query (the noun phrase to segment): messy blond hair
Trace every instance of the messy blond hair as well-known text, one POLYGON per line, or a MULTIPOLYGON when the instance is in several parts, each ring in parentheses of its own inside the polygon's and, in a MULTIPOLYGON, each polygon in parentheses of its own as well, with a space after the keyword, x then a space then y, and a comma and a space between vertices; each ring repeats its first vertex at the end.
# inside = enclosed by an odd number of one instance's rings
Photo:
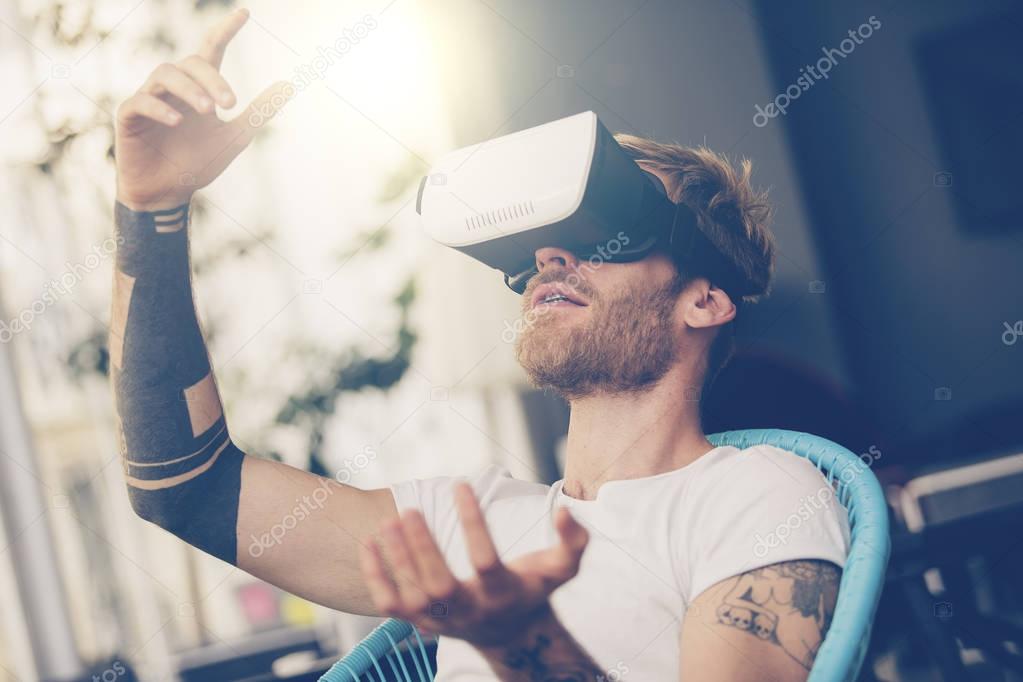
MULTIPOLYGON (((775 258, 774 239, 769 227, 773 211, 765 191, 754 190, 751 183, 752 161, 742 158, 737 168, 724 155, 703 146, 693 147, 658 142, 629 134, 618 133, 614 137, 621 147, 642 167, 661 176, 669 198, 676 203, 684 203, 696 214, 699 228, 738 270, 751 286, 753 293, 743 296, 743 302, 754 302, 769 293, 775 258)), ((734 352, 734 321, 720 330, 709 351, 704 389, 709 385, 734 352)), ((680 273, 685 281, 710 274, 701 271, 699 263, 678 264, 680 273)))

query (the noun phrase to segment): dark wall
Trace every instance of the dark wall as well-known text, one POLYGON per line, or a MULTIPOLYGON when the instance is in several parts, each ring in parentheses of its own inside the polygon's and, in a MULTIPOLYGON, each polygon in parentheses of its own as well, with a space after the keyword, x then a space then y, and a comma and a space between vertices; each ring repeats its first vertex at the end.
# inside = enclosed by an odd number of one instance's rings
POLYGON ((1007 345, 1006 327, 1023 317, 1023 226, 1019 211, 1020 164, 1023 91, 1019 68, 1023 63, 1023 12, 1017 2, 776 3, 765 0, 756 5, 777 92, 796 80, 801 68, 822 58, 822 47, 834 47, 873 15, 881 27, 834 66, 830 74, 792 102, 787 114, 771 120, 770 126, 783 126, 792 150, 827 284, 830 307, 859 402, 886 431, 909 443, 928 443, 911 454, 918 459, 968 455, 1021 442, 1018 418, 1023 390, 1023 344, 1007 345))

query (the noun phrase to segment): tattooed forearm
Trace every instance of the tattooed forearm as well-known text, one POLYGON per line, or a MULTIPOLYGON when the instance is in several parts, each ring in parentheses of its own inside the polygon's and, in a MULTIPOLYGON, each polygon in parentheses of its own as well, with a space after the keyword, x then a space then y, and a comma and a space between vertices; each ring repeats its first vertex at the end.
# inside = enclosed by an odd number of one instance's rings
POLYGON ((507 645, 482 651, 500 680, 522 682, 604 682, 606 678, 603 672, 561 624, 553 616, 536 624, 507 645))
POLYGON ((822 641, 831 624, 839 586, 840 569, 832 563, 818 560, 805 560, 780 563, 745 573, 729 581, 717 610, 718 623, 742 630, 780 647, 803 667, 810 669, 822 641))
POLYGON ((504 657, 504 663, 509 669, 527 674, 529 680, 539 682, 590 682, 601 679, 601 670, 587 661, 556 661, 557 656, 551 651, 551 639, 544 635, 537 635, 531 647, 521 647, 511 651, 504 657))
POLYGON ((232 563, 236 562, 236 530, 242 453, 232 444, 192 298, 187 228, 189 217, 188 204, 167 211, 135 212, 118 203, 114 213, 120 246, 117 253, 109 345, 111 379, 114 391, 120 454, 133 507, 140 516, 158 524, 201 549, 232 563))

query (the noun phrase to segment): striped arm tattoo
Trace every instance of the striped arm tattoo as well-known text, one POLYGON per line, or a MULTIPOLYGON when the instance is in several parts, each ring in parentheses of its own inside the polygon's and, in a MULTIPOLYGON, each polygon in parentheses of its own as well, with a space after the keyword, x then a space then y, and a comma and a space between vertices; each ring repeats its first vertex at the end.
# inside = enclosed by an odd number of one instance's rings
POLYGON ((194 307, 188 248, 189 205, 155 212, 134 212, 118 202, 114 212, 119 246, 116 259, 109 350, 120 454, 133 509, 142 517, 157 524, 199 548, 232 564, 237 560, 236 530, 243 455, 231 442, 213 372, 194 307))

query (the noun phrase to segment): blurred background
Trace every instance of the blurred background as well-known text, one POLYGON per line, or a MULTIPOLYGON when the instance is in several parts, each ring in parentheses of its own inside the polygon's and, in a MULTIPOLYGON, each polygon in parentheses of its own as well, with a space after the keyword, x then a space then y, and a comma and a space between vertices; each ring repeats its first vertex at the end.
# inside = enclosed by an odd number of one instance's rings
MULTIPOLYGON (((771 2, 767 0, 398 0, 286 3, 253 0, 251 20, 228 51, 223 70, 243 104, 273 80, 292 80, 299 93, 246 153, 192 204, 197 299, 234 438, 244 450, 370 488, 413 477, 473 473, 495 461, 520 478, 556 481, 568 411, 559 399, 530 390, 513 358, 518 299, 493 271, 430 242, 419 230, 413 203, 418 179, 444 151, 592 109, 610 129, 753 158, 756 183, 772 190, 779 258, 773 295, 744 313, 736 358, 703 401, 706 431, 763 426, 812 431, 869 456, 891 502, 894 556, 862 680, 1023 680, 1020 567, 1023 556, 1023 235, 1019 154, 1023 153, 1023 8, 1010 1, 771 2)), ((105 342, 112 271, 112 113, 157 64, 194 52, 201 34, 234 4, 210 0, 1 0, 0 9, 0 363, 0 677, 171 680, 297 679, 314 664, 349 649, 375 623, 311 605, 202 554, 132 514, 116 460, 105 342)))

